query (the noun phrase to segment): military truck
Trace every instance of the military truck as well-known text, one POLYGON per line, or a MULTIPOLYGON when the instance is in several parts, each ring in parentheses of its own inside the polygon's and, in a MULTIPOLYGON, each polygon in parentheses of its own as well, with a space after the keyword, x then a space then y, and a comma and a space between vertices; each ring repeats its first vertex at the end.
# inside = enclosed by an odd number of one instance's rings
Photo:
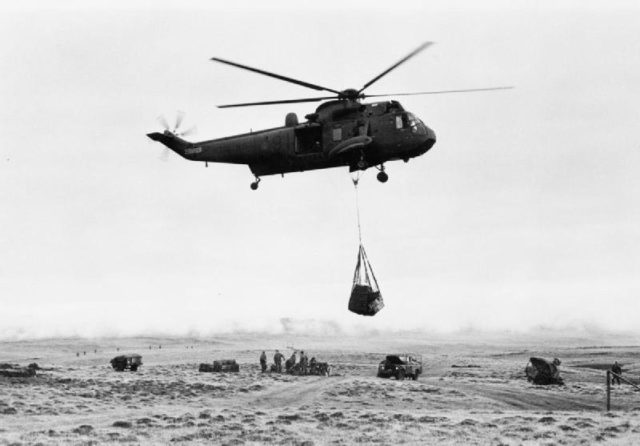
POLYGON ((379 363, 377 377, 388 378, 394 377, 398 380, 403 380, 410 376, 413 380, 417 380, 419 376, 423 371, 422 362, 422 358, 420 355, 404 353, 406 354, 399 354, 387 355, 385 359, 379 363))
POLYGON ((113 368, 117 371, 123 371, 128 369, 134 372, 142 365, 141 355, 135 354, 129 355, 120 355, 113 358, 110 362, 113 368))

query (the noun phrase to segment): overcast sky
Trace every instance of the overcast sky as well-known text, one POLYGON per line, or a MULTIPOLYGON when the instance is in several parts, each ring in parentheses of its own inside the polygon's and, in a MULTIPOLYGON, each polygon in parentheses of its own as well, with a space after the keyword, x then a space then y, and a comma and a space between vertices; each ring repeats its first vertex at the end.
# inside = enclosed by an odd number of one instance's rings
POLYGON ((640 8, 635 2, 482 2, 354 2, 298 2, 235 2, 233 7, 211 7, 208 2, 98 2, 88 9, 83 2, 67 2, 52 10, 48 3, 27 3, 0 10, 0 129, 0 337, 155 333, 204 335, 227 330, 282 330, 281 317, 311 322, 315 331, 331 321, 350 334, 373 329, 419 329, 448 332, 463 329, 526 330, 541 324, 555 328, 594 327, 610 330, 638 330, 640 324, 640 8), (147 139, 145 133, 161 129, 155 117, 186 111, 185 125, 198 124, 196 141, 282 125, 287 111, 302 117, 316 108, 310 104, 219 110, 215 104, 316 96, 318 92, 208 61, 214 55, 337 89, 357 88, 425 41, 437 43, 369 88, 370 94, 515 85, 512 91, 397 98, 437 133, 438 141, 429 153, 408 163, 388 163, 389 182, 381 185, 370 170, 361 180, 360 199, 364 242, 387 306, 372 319, 346 311, 358 246, 354 191, 347 168, 265 177, 256 193, 248 188, 253 178, 247 166, 193 164, 172 153, 164 160, 162 146, 147 139))

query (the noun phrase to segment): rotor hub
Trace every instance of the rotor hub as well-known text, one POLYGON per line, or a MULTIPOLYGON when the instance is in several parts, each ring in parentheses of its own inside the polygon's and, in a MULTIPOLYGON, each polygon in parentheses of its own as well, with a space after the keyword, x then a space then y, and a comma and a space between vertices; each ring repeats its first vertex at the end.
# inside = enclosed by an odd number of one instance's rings
POLYGON ((358 92, 358 90, 350 88, 351 89, 346 89, 341 91, 339 94, 339 99, 356 100, 363 96, 358 92))

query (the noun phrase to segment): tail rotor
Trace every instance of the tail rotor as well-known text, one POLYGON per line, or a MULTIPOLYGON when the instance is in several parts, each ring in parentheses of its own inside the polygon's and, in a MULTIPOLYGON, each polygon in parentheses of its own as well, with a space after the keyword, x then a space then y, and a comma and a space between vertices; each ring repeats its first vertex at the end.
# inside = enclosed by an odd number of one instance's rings
POLYGON ((164 130, 166 134, 171 134, 179 137, 188 136, 197 132, 197 126, 192 126, 186 129, 182 130, 180 128, 184 120, 185 114, 183 111, 177 111, 176 116, 175 123, 173 127, 170 126, 167 120, 164 115, 160 115, 157 119, 160 124, 164 130))
MULTIPOLYGON (((164 130, 164 135, 170 135, 178 137, 184 137, 195 134, 197 131, 197 127, 195 125, 181 131, 181 127, 185 117, 185 112, 181 111, 176 112, 176 117, 172 128, 164 115, 158 116, 157 120, 161 126, 164 130)), ((170 150, 165 147, 160 157, 161 161, 167 161, 170 150)))

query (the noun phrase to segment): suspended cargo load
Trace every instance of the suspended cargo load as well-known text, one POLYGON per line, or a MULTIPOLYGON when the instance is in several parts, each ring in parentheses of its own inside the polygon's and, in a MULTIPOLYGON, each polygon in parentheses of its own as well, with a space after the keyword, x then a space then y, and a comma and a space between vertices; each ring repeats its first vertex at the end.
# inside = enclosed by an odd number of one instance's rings
POLYGON ((373 316, 381 310, 384 306, 383 300, 380 292, 378 284, 363 246, 360 244, 353 281, 351 295, 348 307, 349 311, 365 316, 373 316))

